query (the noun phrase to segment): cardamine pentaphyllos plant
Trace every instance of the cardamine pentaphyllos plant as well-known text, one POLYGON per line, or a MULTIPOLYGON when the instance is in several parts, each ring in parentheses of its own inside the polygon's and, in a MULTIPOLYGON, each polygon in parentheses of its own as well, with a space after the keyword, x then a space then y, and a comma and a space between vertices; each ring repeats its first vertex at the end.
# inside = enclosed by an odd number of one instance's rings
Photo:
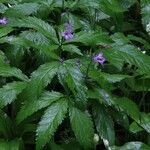
POLYGON ((149 11, 150 7, 150 2, 147 0, 93 0, 8 0, 0 0, 0 7, 0 92, 0 150, 101 150, 150 150, 150 104, 149 100, 150 82, 150 46, 149 33, 150 15, 149 11))

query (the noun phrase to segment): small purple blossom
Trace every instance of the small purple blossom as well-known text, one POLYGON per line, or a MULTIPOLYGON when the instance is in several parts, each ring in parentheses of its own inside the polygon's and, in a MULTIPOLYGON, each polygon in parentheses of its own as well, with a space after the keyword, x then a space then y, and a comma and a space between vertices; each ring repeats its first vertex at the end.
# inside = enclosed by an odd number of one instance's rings
POLYGON ((61 33, 61 36, 66 40, 71 40, 73 37, 73 26, 70 22, 66 22, 68 23, 65 23, 65 27, 66 31, 61 33))
POLYGON ((106 60, 105 57, 104 57, 102 52, 99 53, 99 54, 95 56, 93 60, 96 62, 100 63, 102 66, 106 60))
POLYGON ((0 19, 0 24, 5 25, 7 24, 8 20, 4 17, 0 19))
POLYGON ((68 32, 72 33, 73 31, 73 24, 72 26, 71 22, 67 22, 66 24, 65 22, 65 27, 68 32))
POLYGON ((66 32, 62 32, 62 34, 61 34, 64 39, 67 40, 71 40, 73 38, 73 34, 67 31, 66 32))

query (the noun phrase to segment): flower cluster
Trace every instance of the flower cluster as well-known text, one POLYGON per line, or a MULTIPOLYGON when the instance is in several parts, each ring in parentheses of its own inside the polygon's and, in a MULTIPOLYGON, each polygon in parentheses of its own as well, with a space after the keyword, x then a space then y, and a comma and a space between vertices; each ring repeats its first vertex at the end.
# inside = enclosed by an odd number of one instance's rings
POLYGON ((106 60, 105 57, 104 57, 102 52, 101 52, 93 58, 94 61, 100 63, 102 66, 106 60))
POLYGON ((69 22, 67 23, 65 23, 65 27, 66 31, 61 33, 62 37, 66 40, 71 40, 73 37, 73 27, 71 23, 69 22))
POLYGON ((0 19, 0 24, 2 25, 6 25, 8 21, 6 21, 8 20, 4 17, 0 19))

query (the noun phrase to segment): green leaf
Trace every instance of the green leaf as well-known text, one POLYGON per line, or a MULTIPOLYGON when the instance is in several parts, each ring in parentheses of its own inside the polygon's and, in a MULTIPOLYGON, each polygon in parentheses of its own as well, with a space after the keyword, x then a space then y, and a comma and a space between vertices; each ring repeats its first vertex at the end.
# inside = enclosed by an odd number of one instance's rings
POLYGON ((141 142, 128 142, 130 143, 126 143, 124 146, 120 147, 114 146, 110 148, 113 150, 149 150, 150 148, 149 146, 141 142))
POLYGON ((6 138, 7 138, 11 137, 12 133, 12 131, 13 125, 11 120, 7 115, 7 114, 0 110, 0 134, 1 134, 6 138))
POLYGON ((118 68, 121 69, 124 63, 129 63, 130 65, 134 65, 139 68, 137 68, 137 72, 139 72, 141 74, 150 74, 150 56, 148 56, 139 51, 138 49, 131 45, 120 45, 116 44, 111 46, 114 48, 105 49, 104 54, 107 60, 112 64, 118 68))
POLYGON ((14 82, 12 83, 7 83, 9 84, 2 86, 4 87, 0 88, 0 108, 2 108, 8 104, 9 104, 14 101, 17 97, 17 95, 19 95, 26 87, 26 83, 24 82, 14 82))
POLYGON ((50 39, 55 40, 53 41, 57 42, 56 35, 56 33, 54 29, 51 25, 40 19, 35 17, 26 17, 22 19, 11 19, 9 25, 9 26, 16 27, 23 27, 32 28, 40 32, 44 35, 50 39))
POLYGON ((30 101, 32 101, 37 100, 42 92, 43 89, 50 83, 52 79, 56 74, 58 70, 59 64, 59 62, 50 62, 52 63, 47 63, 43 65, 40 66, 37 70, 32 73, 31 78, 23 94, 24 95, 24 99, 30 101))
POLYGON ((150 115, 149 115, 145 113, 141 113, 141 119, 140 117, 139 121, 136 122, 142 127, 150 134, 150 115))
POLYGON ((83 55, 78 47, 74 45, 70 44, 68 45, 63 45, 62 48, 64 51, 67 51, 71 53, 75 53, 79 55, 83 55))
POLYGON ((36 150, 41 150, 45 145, 49 140, 50 142, 50 140, 54 134, 54 133, 59 125, 61 124, 64 118, 66 113, 67 113, 68 105, 67 100, 65 99, 63 99, 53 104, 49 107, 48 108, 45 112, 45 113, 42 118, 37 129, 37 139, 36 150))
POLYGON ((76 98, 76 102, 77 100, 81 105, 86 103, 87 99, 86 97, 86 93, 87 89, 83 82, 83 74, 82 74, 80 69, 76 63, 77 62, 72 60, 68 60, 64 62, 63 63, 59 68, 58 73, 59 79, 63 86, 66 88, 66 84, 73 93, 76 98))
POLYGON ((7 64, 0 64, 0 76, 7 77, 15 77, 21 80, 27 81, 28 79, 28 77, 22 73, 23 72, 19 69, 14 67, 11 67, 7 64))
POLYGON ((93 146, 93 141, 94 135, 93 124, 91 118, 87 112, 83 112, 80 110, 74 107, 71 107, 69 111, 70 118, 70 122, 75 135, 79 143, 86 149, 92 148, 93 146))
POLYGON ((138 120, 140 119, 140 113, 138 108, 136 104, 131 100, 125 97, 120 98, 118 97, 113 97, 112 100, 113 101, 115 106, 117 107, 115 108, 119 107, 120 110, 125 112, 132 118, 137 121, 138 120))
POLYGON ((25 3, 21 4, 15 5, 5 11, 5 15, 9 17, 22 17, 27 15, 27 16, 32 14, 38 11, 39 7, 39 4, 35 3, 25 3))
POLYGON ((0 140, 0 146, 1 150, 20 150, 22 146, 22 141, 19 139, 15 139, 17 140, 8 141, 0 140))
POLYGON ((95 122, 96 128, 100 136, 103 140, 104 141, 108 140, 106 141, 108 141, 106 147, 110 146, 115 144, 115 139, 114 124, 112 119, 108 113, 109 112, 106 112, 104 105, 99 105, 101 104, 97 103, 93 106, 93 114, 95 122))
POLYGON ((74 42, 83 43, 85 45, 93 45, 93 46, 102 44, 106 44, 111 43, 111 41, 107 34, 102 33, 86 32, 80 32, 74 35, 76 36, 71 40, 68 42, 65 43, 71 43, 69 42, 74 43, 74 42))
POLYGON ((50 105, 54 102, 62 97, 63 95, 60 93, 52 91, 53 92, 44 92, 38 100, 35 100, 31 102, 30 101, 24 104, 20 111, 19 112, 16 118, 17 124, 18 124, 28 117, 32 115, 34 113, 41 109, 46 107, 50 105))
POLYGON ((5 28, 0 28, 0 38, 7 35, 9 33, 13 31, 14 29, 10 27, 3 27, 5 28))
POLYGON ((143 127, 142 129, 135 121, 130 125, 129 131, 130 129, 130 133, 131 132, 135 134, 141 131, 143 131, 143 127))

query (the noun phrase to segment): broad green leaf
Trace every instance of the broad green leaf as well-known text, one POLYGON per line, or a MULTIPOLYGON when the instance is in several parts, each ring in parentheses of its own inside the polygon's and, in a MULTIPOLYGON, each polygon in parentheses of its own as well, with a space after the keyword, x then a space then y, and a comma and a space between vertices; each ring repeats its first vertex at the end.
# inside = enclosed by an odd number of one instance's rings
POLYGON ((149 150, 150 148, 149 146, 141 142, 128 142, 130 143, 126 143, 124 146, 118 147, 116 146, 110 148, 113 150, 149 150))
POLYGON ((101 138, 106 141, 107 140, 108 145, 105 146, 110 146, 115 144, 115 137, 114 124, 112 119, 106 110, 105 111, 104 105, 99 104, 101 103, 96 103, 93 107, 93 114, 95 122, 96 128, 101 138))
POLYGON ((32 115, 34 113, 41 109, 46 107, 50 105, 54 102, 62 97, 63 95, 60 93, 52 91, 53 92, 44 92, 38 100, 35 100, 31 102, 30 101, 24 104, 20 111, 19 112, 16 119, 17 123, 18 124, 28 117, 32 115))
POLYGON ((12 83, 7 83, 9 84, 2 86, 4 87, 0 88, 0 108, 2 108, 8 104, 9 104, 14 101, 17 97, 17 95, 19 95, 26 87, 26 83, 24 82, 14 82, 12 83))
POLYGON ((80 110, 74 107, 71 107, 69 111, 70 118, 70 122, 75 135, 78 141, 85 149, 89 149, 93 147, 93 141, 94 135, 93 124, 91 118, 87 112, 83 112, 80 110))
POLYGON ((36 150, 40 150, 44 147, 47 142, 49 142, 52 137, 57 129, 57 128, 62 122, 64 118, 66 113, 67 113, 68 105, 67 100, 65 99, 61 99, 61 100, 53 104, 49 107, 48 108, 45 112, 45 113, 42 117, 41 121, 39 123, 37 130, 37 135, 36 150))
POLYGON ((40 66, 37 70, 32 73, 31 77, 26 89, 25 90, 23 94, 24 95, 24 99, 29 101, 33 101, 38 99, 43 89, 50 83, 52 79, 56 74, 58 70, 59 64, 59 62, 50 62, 52 63, 47 63, 43 65, 40 66))

